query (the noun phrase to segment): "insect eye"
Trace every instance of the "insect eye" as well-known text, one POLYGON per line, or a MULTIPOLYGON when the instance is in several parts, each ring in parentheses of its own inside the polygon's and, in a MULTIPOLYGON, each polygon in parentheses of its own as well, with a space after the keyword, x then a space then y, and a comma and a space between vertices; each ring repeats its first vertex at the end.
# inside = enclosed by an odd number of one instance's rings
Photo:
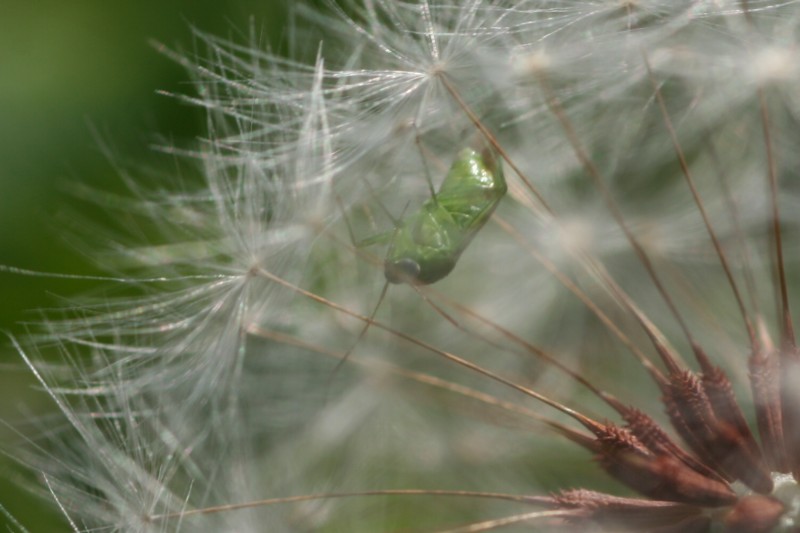
POLYGON ((421 271, 419 263, 409 258, 405 258, 392 262, 385 263, 385 278, 391 283, 399 284, 400 283, 413 283, 418 277, 421 271))

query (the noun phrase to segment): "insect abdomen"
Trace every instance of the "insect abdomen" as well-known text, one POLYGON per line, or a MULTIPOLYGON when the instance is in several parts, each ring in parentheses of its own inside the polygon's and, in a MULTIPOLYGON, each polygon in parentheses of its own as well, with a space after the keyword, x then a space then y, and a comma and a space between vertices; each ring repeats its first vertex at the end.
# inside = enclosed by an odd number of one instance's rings
POLYGON ((441 187, 436 200, 451 216, 456 224, 468 234, 474 234, 486 223, 499 202, 507 191, 507 185, 503 175, 501 165, 488 150, 481 154, 474 150, 467 148, 460 152, 456 161, 451 168, 441 187))
POLYGON ((464 250, 478 231, 483 227, 508 189, 499 163, 488 150, 482 154, 467 147, 459 153, 435 197, 426 201, 419 211, 406 218, 396 234, 385 263, 385 272, 387 280, 392 283, 430 284, 441 279, 450 273, 464 250))

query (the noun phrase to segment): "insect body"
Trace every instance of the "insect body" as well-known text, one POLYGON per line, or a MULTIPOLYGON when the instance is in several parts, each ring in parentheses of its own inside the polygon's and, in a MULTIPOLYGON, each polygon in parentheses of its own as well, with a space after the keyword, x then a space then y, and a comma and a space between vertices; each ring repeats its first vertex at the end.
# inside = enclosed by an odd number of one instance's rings
MULTIPOLYGON (((458 155, 438 191, 414 213, 397 222, 395 230, 387 234, 382 234, 362 241, 361 246, 385 242, 391 243, 383 266, 386 280, 376 305, 356 340, 356 345, 369 328, 386 293, 390 283, 407 283, 413 285, 424 285, 433 283, 447 276, 454 268, 461 254, 488 220, 507 190, 507 185, 502 173, 501 165, 489 148, 480 153, 465 147, 458 155)), ((354 348, 355 344, 344 355, 331 373, 331 379, 347 359, 354 348)))
POLYGON ((420 207, 418 211, 404 218, 393 233, 391 242, 384 266, 385 277, 389 283, 407 283, 415 285, 426 285, 442 279, 452 271, 462 253, 477 233, 486 223, 508 189, 500 163, 489 148, 481 153, 466 147, 458 155, 437 193, 420 207))

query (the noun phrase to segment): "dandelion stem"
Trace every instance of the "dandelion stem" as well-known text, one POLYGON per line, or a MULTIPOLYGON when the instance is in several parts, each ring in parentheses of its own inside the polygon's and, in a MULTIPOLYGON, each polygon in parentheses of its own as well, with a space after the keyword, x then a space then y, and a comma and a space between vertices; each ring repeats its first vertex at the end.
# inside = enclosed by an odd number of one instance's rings
POLYGON ((646 54, 643 52, 644 63, 661 113, 676 154, 683 175, 706 228, 727 279, 735 298, 743 320, 754 353, 758 350, 758 341, 753 326, 737 284, 734 278, 726 255, 712 226, 704 205, 700 197, 684 153, 678 140, 677 135, 666 107, 663 94, 656 80, 646 54))
POLYGON ((532 500, 531 496, 487 492, 447 490, 412 489, 391 489, 383 490, 353 492, 312 494, 256 500, 234 504, 228 504, 155 515, 148 517, 152 522, 174 518, 183 518, 200 514, 211 514, 281 504, 295 503, 318 500, 376 496, 448 496, 506 500, 524 503, 528 503, 532 500))
POLYGON ((395 336, 436 354, 454 363, 507 386, 556 409, 573 418, 588 428, 597 428, 599 424, 578 412, 545 396, 538 393, 531 389, 516 383, 449 352, 439 349, 428 343, 374 320, 370 322, 369 317, 363 316, 329 300, 295 285, 261 268, 255 268, 254 274, 261 276, 317 302, 362 321, 368 322, 377 327, 395 336))
POLYGON ((537 78, 544 92, 549 107, 561 125, 578 159, 592 180, 602 196, 607 208, 623 232, 636 255, 644 267, 652 281, 676 320, 698 359, 702 360, 706 358, 690 331, 673 300, 661 281, 649 256, 629 228, 601 173, 586 152, 562 106, 544 74, 538 73, 537 78))
POLYGON ((788 295, 788 285, 786 277, 778 195, 778 185, 777 172, 768 111, 763 89, 758 88, 758 97, 767 161, 768 178, 770 191, 772 218, 772 232, 774 237, 775 253, 775 267, 777 271, 781 306, 781 315, 783 323, 783 343, 792 347, 796 346, 796 341, 793 326, 788 295))

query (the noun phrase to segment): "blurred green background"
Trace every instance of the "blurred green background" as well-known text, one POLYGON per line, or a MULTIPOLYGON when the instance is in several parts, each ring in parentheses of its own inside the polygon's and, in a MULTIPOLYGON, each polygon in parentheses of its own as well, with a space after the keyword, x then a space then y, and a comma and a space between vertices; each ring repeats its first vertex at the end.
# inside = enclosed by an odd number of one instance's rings
MULTIPOLYGON (((118 177, 100 151, 97 138, 112 145, 115 154, 148 167, 164 163, 166 158, 156 155, 150 147, 157 134, 173 140, 178 145, 188 145, 203 132, 203 112, 156 93, 157 89, 192 95, 189 76, 181 67, 154 50, 147 42, 152 39, 190 53, 194 50, 191 27, 245 43, 251 22, 265 41, 280 49, 287 14, 282 0, 239 0, 230 3, 217 0, 141 0, 134 2, 40 0, 36 2, 4 0, 0 17, 0 264, 40 271, 79 274, 95 271, 88 260, 61 238, 54 214, 62 212, 70 185, 79 182, 104 189, 119 187, 118 177)), ((56 305, 61 297, 89 290, 89 283, 22 276, 0 272, 0 329, 18 334, 25 332, 20 322, 36 319, 35 309, 56 305)), ((0 341, 0 422, 14 423, 53 405, 34 405, 31 388, 35 385, 6 340, 0 341)), ((32 532, 69 531, 54 511, 16 485, 11 462, 0 455, 0 503, 32 532)), ((6 426, 0 425, 0 440, 7 443, 17 438, 6 426)))

